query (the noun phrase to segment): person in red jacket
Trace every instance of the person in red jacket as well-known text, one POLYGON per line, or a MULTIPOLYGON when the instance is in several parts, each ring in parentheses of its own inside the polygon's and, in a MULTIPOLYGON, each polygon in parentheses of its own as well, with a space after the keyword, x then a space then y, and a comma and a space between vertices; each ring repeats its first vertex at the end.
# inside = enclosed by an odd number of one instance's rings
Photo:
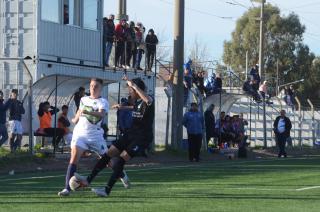
POLYGON ((115 53, 115 65, 116 67, 125 66, 125 60, 124 56, 125 46, 125 41, 126 23, 126 19, 121 19, 121 21, 115 27, 116 46, 115 53))

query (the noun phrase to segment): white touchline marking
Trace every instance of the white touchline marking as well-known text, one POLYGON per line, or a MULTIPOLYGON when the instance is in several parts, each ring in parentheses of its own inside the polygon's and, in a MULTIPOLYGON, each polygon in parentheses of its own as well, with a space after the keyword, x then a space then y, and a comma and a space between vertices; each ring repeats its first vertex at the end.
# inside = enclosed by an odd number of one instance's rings
POLYGON ((10 179, 1 179, 0 182, 7 182, 14 181, 25 180, 40 179, 47 179, 49 178, 62 177, 66 175, 51 175, 51 176, 31 177, 20 178, 10 179))
MULTIPOLYGON (((245 164, 252 163, 268 162, 273 161, 277 161, 277 159, 264 159, 266 160, 261 159, 263 160, 258 160, 242 161, 238 161, 230 162, 225 164, 217 163, 205 163, 201 165, 204 165, 199 167, 199 165, 198 164, 190 165, 184 165, 168 166, 154 167, 146 168, 142 167, 138 167, 138 169, 131 170, 129 169, 125 171, 132 172, 139 172, 144 171, 161 170, 168 169, 183 168, 194 167, 205 168, 209 167, 212 165, 220 166, 229 165, 245 164)), ((50 175, 50 176, 30 177, 21 178, 7 179, 0 178, 0 182, 6 182, 24 180, 41 179, 54 178, 59 177, 63 177, 66 175, 50 175)), ((295 160, 306 159, 302 157, 303 158, 290 158, 286 160, 295 160)), ((87 172, 85 172, 81 174, 85 174, 87 172)))
MULTIPOLYGON (((224 190, 249 190, 266 191, 293 191, 296 189, 282 189, 278 188, 280 189, 274 188, 263 188, 247 187, 237 187, 231 188, 233 187, 229 188, 220 187, 217 187, 213 188, 214 190, 215 188, 221 190, 219 189, 224 190)), ((166 189, 173 190, 178 190, 183 189, 183 190, 187 189, 185 187, 183 188, 176 187, 174 188, 168 188, 166 189)))
POLYGON ((310 187, 305 187, 297 189, 296 190, 296 191, 300 191, 307 190, 320 188, 320 186, 312 186, 310 187))

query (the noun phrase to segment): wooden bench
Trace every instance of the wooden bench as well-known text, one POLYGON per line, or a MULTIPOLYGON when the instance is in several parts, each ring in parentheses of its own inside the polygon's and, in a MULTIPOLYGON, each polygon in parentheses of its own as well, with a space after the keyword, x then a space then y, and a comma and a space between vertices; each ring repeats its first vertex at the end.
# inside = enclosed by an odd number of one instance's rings
MULTIPOLYGON (((58 146, 58 144, 54 145, 53 142, 53 136, 46 134, 43 130, 39 128, 39 129, 36 130, 33 135, 36 137, 41 137, 41 147, 44 147, 45 138, 47 137, 48 138, 52 138, 52 145, 54 149, 54 153, 55 151, 58 146)), ((63 155, 64 144, 65 142, 63 136, 60 142, 63 142, 63 147, 61 148, 61 152, 63 155)))

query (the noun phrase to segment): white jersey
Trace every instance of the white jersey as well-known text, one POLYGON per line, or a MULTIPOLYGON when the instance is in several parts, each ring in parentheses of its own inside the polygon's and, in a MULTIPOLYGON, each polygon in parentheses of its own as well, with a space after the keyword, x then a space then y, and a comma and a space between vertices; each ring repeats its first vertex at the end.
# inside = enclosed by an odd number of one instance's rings
MULTIPOLYGON (((99 118, 95 116, 84 114, 82 114, 79 119, 79 120, 74 129, 73 134, 75 136, 79 136, 83 137, 84 136, 90 139, 91 135, 93 138, 91 139, 97 138, 97 136, 102 136, 103 134, 103 129, 101 128, 102 118, 99 118)), ((84 110, 92 112, 92 111, 97 112, 100 110, 104 110, 106 114, 108 111, 109 105, 107 100, 103 98, 93 99, 89 96, 86 96, 81 98, 80 103, 79 110, 84 110)))

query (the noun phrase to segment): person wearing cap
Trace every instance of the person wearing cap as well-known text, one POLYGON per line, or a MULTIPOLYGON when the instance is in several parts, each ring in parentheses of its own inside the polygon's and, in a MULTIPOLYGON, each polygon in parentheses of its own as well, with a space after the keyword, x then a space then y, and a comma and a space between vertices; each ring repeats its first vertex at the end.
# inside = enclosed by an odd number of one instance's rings
MULTIPOLYGON (((99 160, 88 177, 79 176, 76 180, 80 180, 82 187, 88 186, 101 170, 103 170, 110 161, 113 171, 106 186, 102 188, 91 189, 97 196, 104 197, 109 196, 112 189, 119 177, 122 177, 123 170, 125 163, 133 158, 144 154, 144 151, 148 148, 152 141, 153 137, 154 107, 154 99, 146 93, 146 88, 145 84, 141 78, 137 78, 130 80, 126 77, 123 78, 126 80, 131 99, 134 103, 132 113, 132 126, 117 140, 99 160)), ((119 108, 119 105, 114 105, 113 108, 119 108)))
POLYGON ((8 101, 4 103, 3 93, 0 89, 0 138, 1 136, 0 143, 0 147, 6 142, 8 138, 8 134, 6 124, 6 112, 8 108, 8 101))
POLYGON ((10 99, 8 101, 9 107, 8 105, 9 115, 9 125, 8 129, 9 133, 10 152, 14 152, 21 147, 21 142, 22 138, 23 130, 21 122, 22 116, 25 112, 25 110, 23 106, 23 103, 17 99, 18 94, 18 90, 13 88, 10 95, 10 99))
POLYGON ((148 35, 147 35, 145 40, 146 46, 146 54, 147 70, 150 71, 151 71, 153 64, 153 63, 155 59, 156 50, 156 46, 158 43, 159 42, 157 37, 154 33, 154 31, 155 30, 151 29, 148 31, 148 35))

